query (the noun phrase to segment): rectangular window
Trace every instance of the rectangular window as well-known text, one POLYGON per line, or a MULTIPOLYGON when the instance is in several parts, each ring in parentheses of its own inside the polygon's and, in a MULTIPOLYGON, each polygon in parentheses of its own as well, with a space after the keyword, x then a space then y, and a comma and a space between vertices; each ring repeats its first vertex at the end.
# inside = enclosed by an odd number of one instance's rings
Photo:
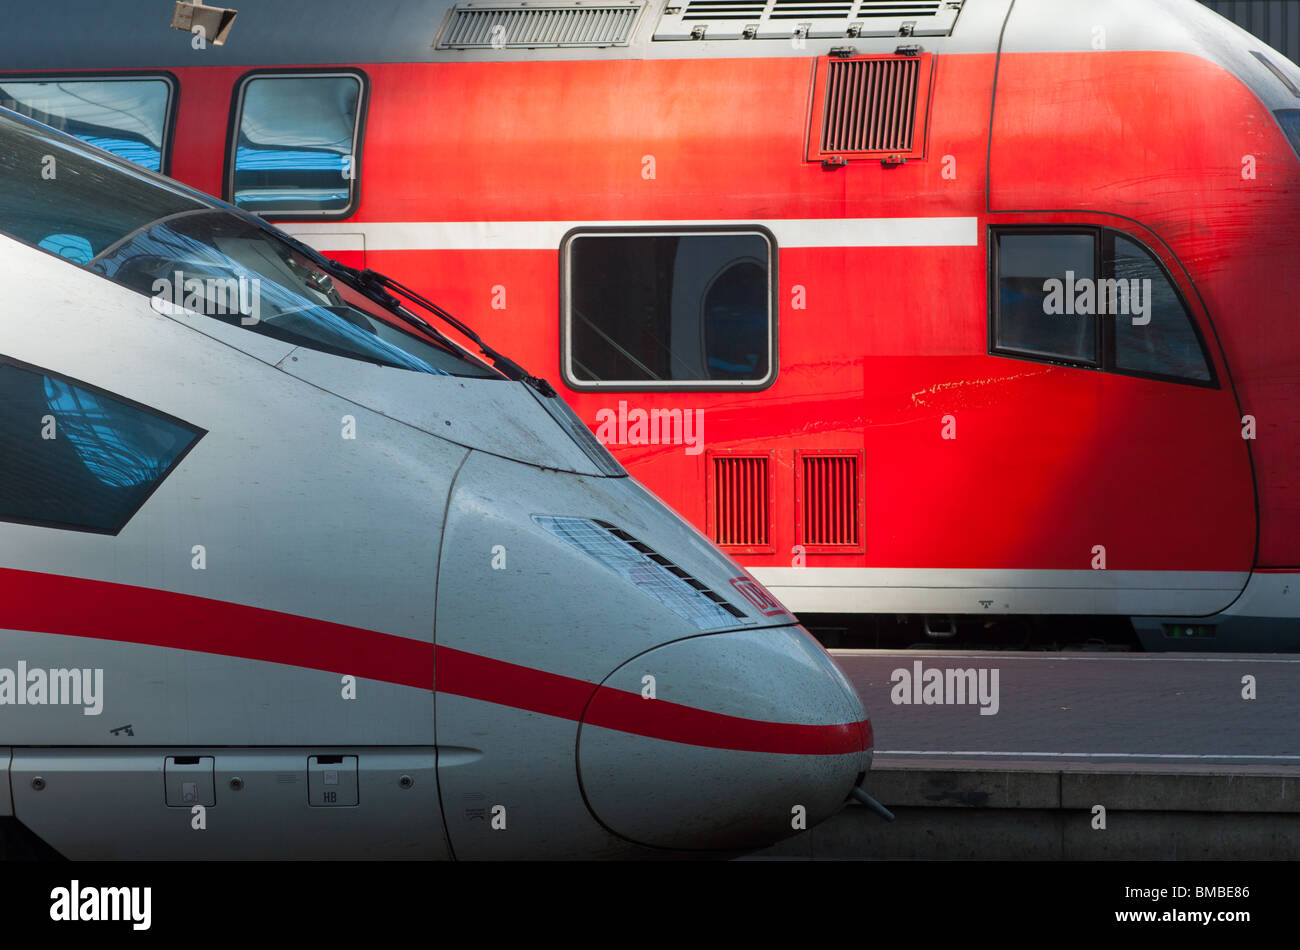
POLYGON ((654 232, 583 231, 567 235, 561 249, 563 281, 564 376, 574 389, 725 389, 762 388, 775 377, 774 241, 765 230, 701 230, 654 232))
POLYGON ((1092 233, 1076 234, 1000 234, 997 238, 997 309, 995 347, 1001 351, 1010 351, 1036 357, 1097 365, 1096 314, 1076 312, 1074 288, 1094 279, 1096 274, 1094 240, 1092 233))
POLYGON ((229 161, 228 201, 249 211, 279 217, 345 217, 355 209, 359 165, 359 144, 365 90, 359 73, 330 73, 326 74, 253 75, 244 79, 236 90, 235 136, 229 161))
POLYGON ((1156 256, 1136 239, 1110 228, 994 229, 990 235, 991 281, 990 353, 1103 369, 1114 373, 1217 387, 1212 365, 1198 327, 1175 283, 1156 256))
POLYGON ((42 122, 153 171, 164 171, 170 142, 174 81, 170 76, 130 77, 0 79, 0 106, 42 122))

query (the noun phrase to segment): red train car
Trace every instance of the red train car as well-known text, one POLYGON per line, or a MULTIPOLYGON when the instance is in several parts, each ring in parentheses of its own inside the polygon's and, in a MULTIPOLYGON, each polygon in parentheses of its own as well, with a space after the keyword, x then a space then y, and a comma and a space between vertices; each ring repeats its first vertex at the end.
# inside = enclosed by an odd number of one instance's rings
POLYGON ((54 15, 37 7, 8 15, 0 103, 61 126, 273 220, 338 260, 391 274, 449 308, 552 383, 628 468, 811 623, 869 646, 885 628, 932 636, 1135 631, 1147 649, 1300 649, 1300 504, 1294 490, 1300 434, 1300 343, 1290 307, 1299 294, 1300 68, 1192 0, 702 0, 494 3, 409 0, 249 4, 221 47, 169 27, 152 2, 73 2, 54 15))

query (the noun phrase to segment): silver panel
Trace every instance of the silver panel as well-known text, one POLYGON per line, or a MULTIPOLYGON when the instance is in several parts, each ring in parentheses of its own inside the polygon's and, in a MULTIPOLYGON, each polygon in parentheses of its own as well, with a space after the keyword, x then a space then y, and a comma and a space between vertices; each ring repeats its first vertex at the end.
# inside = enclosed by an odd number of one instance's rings
POLYGON ((654 32, 654 40, 684 40, 789 39, 796 34, 810 38, 882 37, 914 36, 919 37, 946 37, 953 31, 963 0, 670 0, 654 32))
POLYGON ((378 858, 444 859, 448 856, 439 809, 433 747, 354 748, 339 749, 236 749, 188 750, 20 749, 12 766, 15 817, 66 857, 77 860, 116 860, 351 859, 378 858), (183 752, 212 755, 215 761, 216 804, 203 812, 204 830, 194 828, 197 817, 192 808, 168 808, 163 799, 164 756, 183 752), (308 802, 307 762, 309 754, 333 753, 357 756, 360 805, 349 808, 312 808, 308 802))
POLYGON ((1192 617, 1225 608, 1239 594, 1250 575, 1244 572, 945 569, 835 568, 754 568, 750 572, 794 612, 1016 614, 1171 614, 1192 617))
MULTIPOLYGON (((801 47, 788 42, 738 43, 733 41, 657 42, 651 39, 658 22, 657 15, 640 16, 627 46, 589 47, 434 49, 438 33, 455 0, 369 0, 364 16, 358 16, 355 0, 317 0, 258 4, 242 9, 229 41, 224 46, 192 50, 189 37, 166 29, 168 9, 159 10, 157 0, 63 0, 57 5, 21 4, 6 12, 6 29, 0 32, 0 61, 7 70, 205 66, 279 66, 377 63, 543 61, 586 59, 708 59, 718 57, 790 57, 802 59, 826 54, 831 47, 845 45, 846 28, 823 40, 812 36, 801 47)), ((922 43, 929 49, 953 52, 992 52, 1011 0, 983 0, 963 5, 959 26, 948 36, 923 36, 922 43)), ((896 32, 888 36, 864 35, 851 41, 864 54, 891 54, 899 42, 896 32)))
POLYGON ((1300 62, 1300 5, 1291 0, 1200 0, 1207 7, 1246 30, 1294 62, 1300 62))

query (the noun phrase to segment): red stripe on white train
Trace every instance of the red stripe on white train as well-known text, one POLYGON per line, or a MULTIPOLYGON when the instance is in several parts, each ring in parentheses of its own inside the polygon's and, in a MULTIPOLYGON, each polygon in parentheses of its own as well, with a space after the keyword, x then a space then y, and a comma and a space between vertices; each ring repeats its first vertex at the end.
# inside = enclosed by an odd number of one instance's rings
MULTIPOLYGON (((599 684, 442 646, 344 624, 203 597, 110 582, 11 569, 0 569, 0 628, 180 649, 339 673, 433 691, 435 662, 439 692, 580 722, 599 684)), ((873 740, 869 721, 828 724, 799 724, 747 719, 662 700, 648 703, 637 694, 605 687, 600 711, 584 723, 657 739, 710 748, 781 754, 824 755, 851 754, 871 749, 873 740)))

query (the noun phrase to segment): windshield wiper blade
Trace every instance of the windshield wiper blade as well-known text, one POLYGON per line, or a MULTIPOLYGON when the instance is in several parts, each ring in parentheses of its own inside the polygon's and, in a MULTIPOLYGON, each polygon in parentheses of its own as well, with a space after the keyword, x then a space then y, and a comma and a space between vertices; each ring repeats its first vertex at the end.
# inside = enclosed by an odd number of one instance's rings
POLYGON ((403 296, 438 318, 475 343, 496 369, 512 380, 524 382, 545 397, 556 397, 556 391, 547 380, 530 374, 519 364, 494 349, 466 324, 417 292, 383 274, 368 268, 358 269, 331 259, 290 235, 275 230, 264 220, 238 208, 240 214, 285 242, 333 276, 342 279, 369 298, 397 315, 407 322, 445 344, 454 346, 448 338, 426 321, 411 313, 393 293, 403 296))
POLYGON ((397 306, 402 306, 391 294, 398 294, 429 312, 475 343, 483 354, 488 357, 496 368, 512 379, 524 382, 546 397, 556 396, 556 391, 545 379, 531 375, 523 367, 488 344, 469 326, 418 292, 383 274, 368 268, 362 270, 331 261, 337 267, 346 271, 360 287, 368 288, 386 297, 397 306))

